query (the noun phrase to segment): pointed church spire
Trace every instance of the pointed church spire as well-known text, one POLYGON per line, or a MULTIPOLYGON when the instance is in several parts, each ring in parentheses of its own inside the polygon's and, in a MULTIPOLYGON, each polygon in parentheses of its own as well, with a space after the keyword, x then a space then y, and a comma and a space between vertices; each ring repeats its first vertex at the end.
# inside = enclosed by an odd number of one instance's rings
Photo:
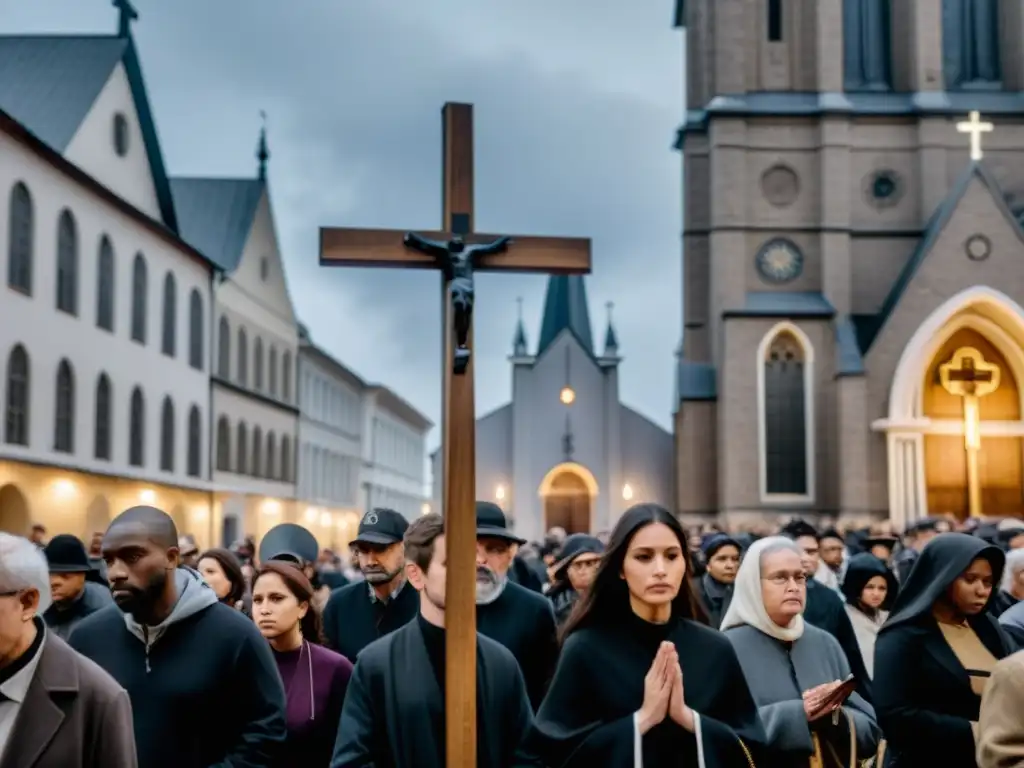
POLYGON ((518 319, 513 344, 513 355, 516 357, 523 357, 528 355, 527 346, 527 341, 523 321, 523 300, 521 296, 516 299, 518 307, 518 319))
POLYGON ((607 327, 605 336, 603 357, 612 358, 617 357, 618 353, 618 345, 617 336, 613 324, 612 315, 614 303, 610 301, 606 303, 607 315, 607 327))
POLYGON ((261 181, 266 179, 267 165, 270 155, 267 144, 266 131, 266 120, 267 116, 265 111, 261 110, 260 113, 262 124, 256 156, 258 161, 258 177, 261 181))
POLYGON ((589 355, 594 355, 594 349, 584 279, 579 275, 554 275, 549 277, 537 356, 541 356, 563 330, 569 330, 589 355))
POLYGON ((130 36, 131 28, 131 22, 138 19, 138 13, 132 4, 130 0, 112 0, 112 5, 119 10, 118 36, 124 38, 130 36))

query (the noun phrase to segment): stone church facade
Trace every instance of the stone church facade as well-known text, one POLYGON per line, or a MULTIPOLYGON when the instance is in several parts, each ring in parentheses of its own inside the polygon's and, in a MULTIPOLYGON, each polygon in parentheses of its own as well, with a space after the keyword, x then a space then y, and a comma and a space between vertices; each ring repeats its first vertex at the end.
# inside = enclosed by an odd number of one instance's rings
POLYGON ((685 518, 740 522, 799 514, 863 521, 890 518, 898 526, 930 513, 969 514, 971 488, 976 488, 984 515, 1024 514, 1022 386, 1024 381, 1024 4, 1020 0, 678 0, 676 24, 687 29, 688 112, 677 143, 684 155, 684 336, 677 376, 676 448, 677 508, 685 518), (977 370, 996 371, 995 392, 975 399, 966 396, 950 366, 966 356, 977 370), (982 136, 983 157, 971 159, 971 137, 957 128, 974 109, 995 128, 982 136))
MULTIPOLYGON (((593 342, 584 277, 578 276, 549 277, 537 349, 532 354, 521 318, 517 326, 511 355, 512 401, 476 419, 476 499, 496 502, 504 510, 516 534, 530 540, 539 540, 550 527, 561 526, 570 533, 609 530, 628 506, 643 501, 673 507, 673 435, 620 401, 618 370, 622 362, 616 333, 609 317, 601 353, 593 342)), ((440 508, 441 449, 432 454, 433 494, 435 508, 440 508)))

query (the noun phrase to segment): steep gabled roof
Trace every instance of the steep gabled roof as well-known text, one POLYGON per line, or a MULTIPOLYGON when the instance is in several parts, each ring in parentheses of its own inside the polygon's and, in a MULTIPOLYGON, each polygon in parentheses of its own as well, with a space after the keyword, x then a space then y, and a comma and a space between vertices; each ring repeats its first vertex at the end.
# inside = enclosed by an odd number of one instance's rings
POLYGON ((594 357, 594 351, 584 278, 579 275, 554 275, 549 277, 545 301, 545 306, 536 356, 539 358, 555 340, 563 330, 569 330, 589 355, 594 357))
POLYGON ((226 273, 231 273, 238 267, 246 241, 251 230, 258 204, 265 189, 265 181, 258 179, 205 178, 171 178, 170 183, 178 216, 181 235, 184 240, 201 252, 226 273))
POLYGON ((0 36, 0 107, 51 148, 63 154, 118 63, 123 63, 137 112, 163 223, 177 231, 177 222, 165 167, 137 53, 132 38, 107 35, 66 36, 52 35, 22 35, 18 36, 0 36))

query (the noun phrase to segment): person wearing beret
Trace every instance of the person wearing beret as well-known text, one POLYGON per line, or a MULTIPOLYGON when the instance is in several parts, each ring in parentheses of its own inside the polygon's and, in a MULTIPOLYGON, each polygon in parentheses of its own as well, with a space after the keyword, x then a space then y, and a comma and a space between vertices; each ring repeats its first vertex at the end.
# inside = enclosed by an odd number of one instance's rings
POLYGON ((66 641, 75 627, 84 618, 113 603, 109 588, 87 580, 92 567, 84 546, 78 538, 69 534, 60 534, 52 538, 43 550, 49 567, 52 603, 42 617, 52 633, 66 641))
POLYGON ((586 534, 578 533, 567 537, 558 555, 558 559, 551 569, 553 586, 547 594, 553 605, 557 624, 560 628, 568 618, 573 608, 592 582, 605 548, 598 538, 586 534))

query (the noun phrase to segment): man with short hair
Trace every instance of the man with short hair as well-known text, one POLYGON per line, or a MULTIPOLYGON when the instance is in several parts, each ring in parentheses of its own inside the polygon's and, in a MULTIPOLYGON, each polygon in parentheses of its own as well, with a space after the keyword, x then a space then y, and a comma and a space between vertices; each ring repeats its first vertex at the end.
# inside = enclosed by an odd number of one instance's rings
POLYGON ((41 616, 51 603, 47 562, 37 546, 27 539, 0 532, 0 768, 136 768, 137 762, 129 694, 96 664, 74 652, 61 638, 47 630, 41 616))
MULTIPOLYGON (((392 768, 443 768, 446 762, 445 692, 446 686, 446 638, 445 634, 446 550, 443 517, 430 513, 412 522, 405 535, 406 571, 409 585, 418 594, 419 610, 414 620, 364 648, 356 663, 345 698, 331 768, 364 768, 368 766, 388 766, 392 768)), ((509 768, 524 764, 517 750, 533 719, 519 666, 507 648, 477 633, 477 768, 509 768)))
POLYGON ((49 567, 51 595, 53 602, 43 615, 50 630, 66 641, 76 625, 88 616, 112 603, 110 590, 86 579, 92 568, 82 542, 71 534, 59 534, 51 539, 43 551, 49 567))
POLYGON ((359 568, 366 583, 355 582, 331 591, 323 613, 323 626, 327 644, 353 662, 367 645, 405 625, 416 616, 419 600, 415 591, 406 587, 404 535, 409 525, 404 516, 392 509, 376 508, 366 513, 361 520, 352 547, 356 551, 359 568))
POLYGON ((155 507, 141 506, 126 510, 109 525, 102 548, 115 605, 93 614, 81 622, 69 639, 74 648, 106 669, 129 693, 134 711, 134 728, 141 768, 268 768, 279 765, 286 736, 284 687, 269 647, 253 623, 240 612, 220 602, 196 571, 179 566, 178 534, 170 516, 155 507))

